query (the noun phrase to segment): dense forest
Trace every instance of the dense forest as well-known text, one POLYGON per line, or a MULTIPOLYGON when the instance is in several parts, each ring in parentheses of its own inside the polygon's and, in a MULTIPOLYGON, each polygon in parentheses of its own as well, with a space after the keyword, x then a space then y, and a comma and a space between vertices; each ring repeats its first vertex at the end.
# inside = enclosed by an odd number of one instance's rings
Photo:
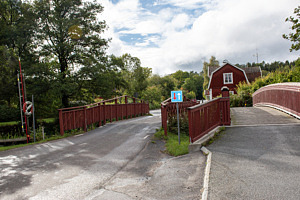
MULTIPOLYGON (((19 120, 19 99, 17 77, 19 70, 19 64, 21 64, 26 86, 27 97, 34 95, 37 118, 50 118, 57 117, 57 108, 70 107, 92 103, 101 99, 107 99, 122 95, 129 95, 149 101, 151 108, 160 108, 160 102, 168 98, 171 90, 182 90, 188 98, 201 100, 208 83, 207 66, 218 66, 219 62, 212 56, 209 62, 203 62, 203 71, 197 72, 192 71, 188 72, 180 70, 166 76, 162 76, 152 73, 151 66, 142 67, 140 59, 129 54, 125 54, 119 57, 114 55, 107 55, 106 51, 110 41, 101 37, 103 32, 108 28, 105 22, 98 19, 97 15, 102 12, 103 8, 100 4, 78 0, 53 1, 50 3, 46 0, 32 1, 20 1, 6 0, 0 2, 0 72, 0 122, 19 120)), ((251 85, 240 84, 239 93, 234 100, 236 105, 240 105, 249 100, 242 94, 245 90, 248 96, 258 87, 275 82, 299 81, 299 70, 300 64, 299 60, 294 62, 250 63, 243 66, 260 66, 263 71, 264 77, 251 85)), ((239 67, 244 65, 235 64, 239 67)), ((199 62, 199 71, 201 67, 199 62)))

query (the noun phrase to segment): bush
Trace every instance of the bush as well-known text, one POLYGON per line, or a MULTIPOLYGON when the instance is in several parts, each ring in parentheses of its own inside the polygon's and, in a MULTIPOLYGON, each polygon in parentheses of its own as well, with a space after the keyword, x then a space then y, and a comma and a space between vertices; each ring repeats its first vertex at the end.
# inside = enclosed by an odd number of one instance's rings
POLYGON ((149 103, 149 106, 150 110, 160 109, 161 107, 161 103, 159 102, 154 101, 151 103, 149 103))
MULTIPOLYGON (((44 127, 44 131, 45 137, 50 137, 59 133, 59 121, 57 118, 56 120, 51 122, 47 122, 43 121, 36 123, 36 133, 37 141, 41 140, 42 136, 42 126, 44 127)), ((15 138, 26 137, 26 134, 22 132, 22 126, 20 121, 19 123, 14 125, 10 125, 0 126, 0 138, 5 139, 10 139, 15 138)), ((33 138, 33 136, 32 121, 30 121, 29 129, 28 131, 30 135, 31 138, 33 138)))
POLYGON ((21 122, 19 124, 11 125, 0 126, 0 139, 11 139, 21 137, 26 137, 25 134, 22 133, 21 122))
POLYGON ((19 121, 20 119, 20 112, 19 108, 8 107, 7 105, 0 105, 0 121, 2 122, 19 121))
MULTIPOLYGON (((179 122, 180 124, 180 133, 184 135, 189 136, 189 126, 188 117, 187 113, 183 113, 179 116, 180 118, 179 122)), ((168 122, 168 131, 174 134, 178 134, 177 116, 178 115, 173 115, 175 116, 169 117, 168 122)))
POLYGON ((43 126, 44 128, 45 136, 51 137, 49 136, 56 135, 58 132, 59 134, 60 129, 59 124, 59 119, 55 119, 53 122, 49 122, 43 121, 39 123, 37 127, 40 128, 43 126))

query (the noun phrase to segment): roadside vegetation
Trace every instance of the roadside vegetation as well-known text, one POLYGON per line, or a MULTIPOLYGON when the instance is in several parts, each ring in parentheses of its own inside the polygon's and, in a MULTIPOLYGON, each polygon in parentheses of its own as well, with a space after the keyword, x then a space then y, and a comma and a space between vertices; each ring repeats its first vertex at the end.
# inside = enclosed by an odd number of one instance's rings
MULTIPOLYGON (((37 142, 35 143, 18 144, 6 146, 0 146, 0 151, 4 151, 17 148, 24 147, 31 145, 43 143, 47 142, 61 139, 69 137, 76 135, 83 134, 84 132, 83 130, 79 129, 80 130, 76 130, 70 131, 66 133, 62 136, 59 134, 52 135, 50 136, 46 136, 45 139, 42 139, 41 131, 40 133, 38 130, 37 135, 37 142)), ((32 137, 33 139, 33 134, 32 137)))
POLYGON ((252 95, 255 91, 264 86, 271 84, 287 82, 300 82, 300 59, 297 60, 297 61, 292 64, 294 65, 288 65, 288 63, 281 63, 275 70, 268 73, 264 76, 255 80, 255 81, 249 84, 245 83, 246 82, 240 83, 238 85, 237 90, 237 94, 235 95, 231 95, 230 98, 230 103, 231 107, 251 107, 252 105, 252 95))
POLYGON ((168 136, 165 136, 164 134, 164 130, 162 129, 159 130, 158 129, 154 136, 157 138, 158 138, 165 141, 166 153, 173 156, 178 156, 182 155, 187 154, 189 153, 188 148, 189 144, 190 144, 189 140, 189 136, 185 135, 187 134, 182 134, 181 133, 180 138, 181 141, 179 145, 178 139, 178 135, 170 132, 168 132, 168 136))

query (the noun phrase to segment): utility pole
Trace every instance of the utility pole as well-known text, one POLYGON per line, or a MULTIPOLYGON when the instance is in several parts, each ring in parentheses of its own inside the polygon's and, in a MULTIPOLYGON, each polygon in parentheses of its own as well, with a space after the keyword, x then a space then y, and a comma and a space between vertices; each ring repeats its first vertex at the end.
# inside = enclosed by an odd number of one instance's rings
POLYGON ((24 111, 24 108, 23 108, 26 102, 26 98, 24 82, 22 73, 20 57, 19 59, 19 65, 20 75, 18 75, 18 82, 19 90, 20 106, 22 127, 22 131, 24 132, 24 125, 25 125, 25 129, 26 133, 27 143, 29 143, 30 139, 30 135, 28 133, 28 129, 27 118, 26 114, 22 115, 24 114, 21 112, 24 111), (23 121, 23 117, 24 116, 25 120, 25 123, 23 121))
POLYGON ((258 65, 258 51, 256 47, 256 54, 252 56, 256 57, 256 62, 258 65))

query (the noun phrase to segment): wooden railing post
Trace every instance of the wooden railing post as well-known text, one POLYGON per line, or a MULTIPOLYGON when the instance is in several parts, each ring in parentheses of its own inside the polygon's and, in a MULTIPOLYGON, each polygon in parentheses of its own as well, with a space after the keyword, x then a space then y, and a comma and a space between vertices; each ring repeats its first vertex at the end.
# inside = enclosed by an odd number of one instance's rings
POLYGON ((106 123, 106 106, 104 101, 103 104, 103 117, 104 115, 103 121, 103 125, 107 124, 106 123))
POLYGON ((134 117, 136 117, 136 99, 134 97, 133 100, 134 110, 133 108, 134 117))
POLYGON ((87 111, 86 105, 84 108, 84 132, 87 132, 87 114, 86 109, 87 111))
POLYGON ((99 119, 99 128, 102 124, 101 111, 101 103, 98 103, 97 105, 98 107, 99 117, 98 121, 99 119))
POLYGON ((115 109, 116 121, 118 121, 118 103, 116 98, 115 100, 115 109))
POLYGON ((165 105, 162 105, 161 108, 161 114, 162 122, 162 126, 164 130, 164 135, 167 136, 167 110, 165 105))
POLYGON ((189 133, 190 143, 191 143, 195 142, 192 140, 194 137, 194 128, 193 126, 194 122, 193 124, 194 118, 193 120, 192 110, 189 109, 188 112, 189 129, 189 133))
POLYGON ((128 119, 128 99, 126 95, 125 97, 125 104, 126 106, 125 107, 126 119, 128 119))
POLYGON ((62 110, 59 110, 59 117, 60 129, 60 133, 62 137, 64 134, 64 124, 62 110))
POLYGON ((145 103, 142 99, 141 101, 141 114, 142 116, 145 115, 145 103))
POLYGON ((221 88, 222 92, 222 98, 223 98, 221 102, 222 106, 219 108, 223 110, 219 113, 222 113, 221 125, 229 125, 231 124, 230 113, 230 105, 229 88, 225 86, 221 88))

